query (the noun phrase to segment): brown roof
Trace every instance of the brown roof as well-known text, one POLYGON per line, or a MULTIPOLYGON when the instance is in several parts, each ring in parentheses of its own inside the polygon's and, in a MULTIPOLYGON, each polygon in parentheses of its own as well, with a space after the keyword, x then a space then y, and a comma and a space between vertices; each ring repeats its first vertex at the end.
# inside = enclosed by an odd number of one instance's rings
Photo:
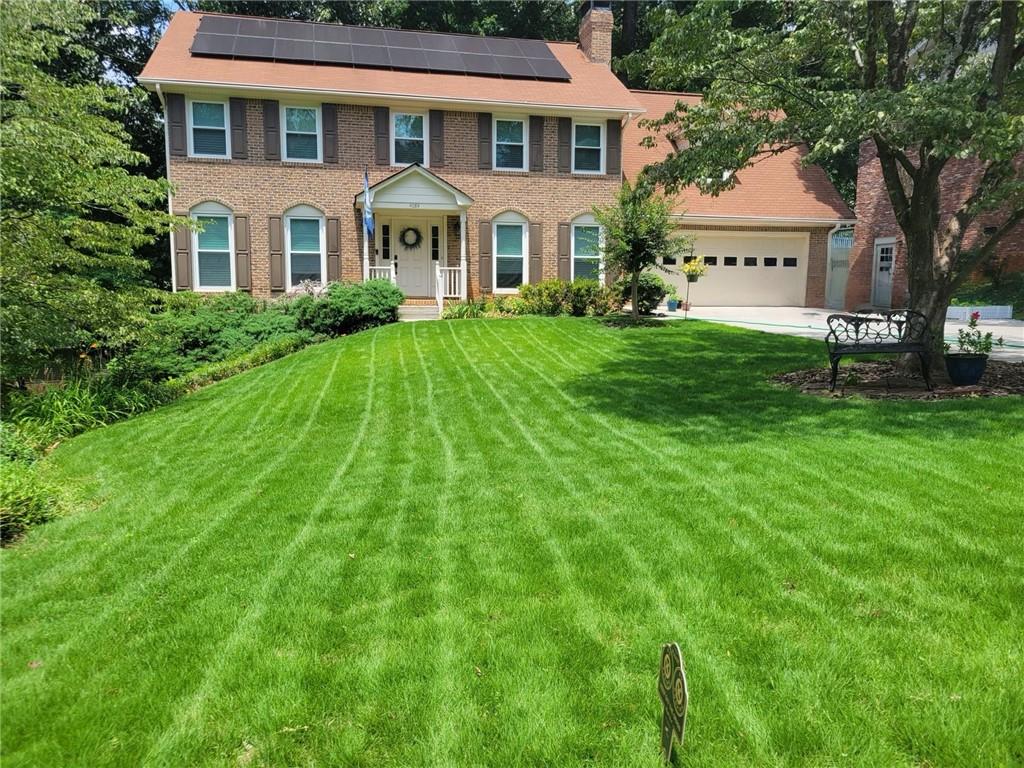
POLYGON ((373 96, 413 97, 427 101, 436 99, 481 104, 516 104, 545 107, 565 107, 638 113, 643 109, 637 99, 611 72, 607 65, 590 62, 574 43, 548 43, 552 52, 571 77, 570 82, 559 82, 464 75, 249 60, 218 59, 191 55, 189 49, 203 13, 183 12, 176 12, 140 76, 144 83, 185 83, 199 85, 236 85, 248 88, 287 89, 373 96))
MULTIPOLYGON (((722 217, 743 217, 785 219, 852 220, 854 216, 822 169, 817 165, 802 166, 801 161, 807 154, 806 148, 799 147, 774 155, 764 155, 754 160, 752 165, 738 171, 736 187, 715 197, 700 194, 695 187, 683 188, 675 198, 675 211, 691 216, 722 217)), ((644 166, 660 161, 673 151, 673 147, 662 131, 657 134, 657 145, 649 149, 638 143, 653 131, 638 126, 638 121, 632 121, 623 132, 623 169, 628 178, 635 180, 644 166)), ((673 110, 678 100, 690 105, 700 103, 701 95, 667 92, 632 91, 647 111, 645 119, 656 119, 673 110)))

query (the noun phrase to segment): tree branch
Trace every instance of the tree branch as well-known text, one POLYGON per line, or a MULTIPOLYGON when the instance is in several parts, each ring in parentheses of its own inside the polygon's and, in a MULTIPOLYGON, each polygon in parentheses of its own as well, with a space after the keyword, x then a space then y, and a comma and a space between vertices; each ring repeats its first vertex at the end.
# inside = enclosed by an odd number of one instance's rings
POLYGON ((959 249, 968 229, 978 214, 978 210, 984 199, 998 189, 1001 184, 1014 175, 1016 169, 1011 161, 989 163, 985 169, 981 179, 970 196, 955 211, 945 226, 940 247, 941 252, 949 253, 959 249))
POLYGON ((982 22, 991 12, 992 6, 991 0, 983 0, 965 3, 955 41, 948 54, 941 79, 950 82, 955 78, 956 72, 965 55, 976 46, 978 31, 982 22))
POLYGON ((878 56, 877 44, 881 28, 881 3, 868 2, 866 6, 867 20, 867 26, 865 44, 865 64, 863 70, 863 86, 865 90, 875 89, 877 82, 878 56))
POLYGON ((979 94, 978 105, 979 110, 984 110, 991 101, 1000 101, 1004 95, 1006 82, 1009 74, 1013 67, 1014 46, 1019 7, 1017 0, 1003 0, 1000 6, 1000 24, 997 36, 997 47, 992 63, 989 86, 979 94))
POLYGON ((905 233, 910 225, 910 202, 897 168, 897 156, 902 154, 899 150, 895 150, 887 141, 877 134, 872 137, 876 145, 884 182, 898 223, 905 233))
POLYGON ((1010 214, 981 247, 975 248, 970 251, 961 253, 961 258, 956 267, 956 273, 953 278, 953 287, 957 287, 979 266, 983 265, 993 256, 1000 240, 1024 220, 1024 207, 1013 210, 1010 214))

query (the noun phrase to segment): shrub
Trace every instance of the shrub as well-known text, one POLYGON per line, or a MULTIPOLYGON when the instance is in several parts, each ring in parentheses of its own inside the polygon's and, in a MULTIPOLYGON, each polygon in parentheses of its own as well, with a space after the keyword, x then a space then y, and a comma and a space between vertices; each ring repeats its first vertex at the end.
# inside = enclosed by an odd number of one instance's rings
MULTIPOLYGON (((657 275, 650 272, 645 272, 640 275, 638 287, 638 311, 642 314, 650 314, 668 294, 674 293, 674 288, 657 275)), ((623 279, 616 282, 616 289, 624 303, 630 300, 631 292, 629 280, 623 279)))
POLYGON ((561 280, 552 279, 524 285, 520 287, 519 295, 525 302, 528 314, 545 315, 558 315, 566 313, 566 296, 569 283, 561 280))
POLYGON ((22 461, 10 461, 5 459, 0 461, 0 544, 6 545, 16 539, 29 527, 49 520, 58 513, 60 501, 56 489, 40 477, 37 467, 22 461))
POLYGON ((441 319, 449 320, 456 319, 471 319, 485 316, 487 310, 487 306, 483 300, 473 300, 469 301, 450 304, 445 306, 440 315, 441 319))
POLYGON ((25 429, 9 421, 0 422, 0 461, 18 461, 26 463, 30 463, 34 461, 45 446, 44 441, 40 440, 36 430, 25 429))
POLYGON ((620 309, 622 304, 618 291, 609 288, 594 280, 581 280, 571 282, 556 280, 549 280, 521 287, 520 293, 526 312, 530 314, 550 315, 571 314, 575 316, 599 316, 620 309))
POLYGON ((276 338, 255 347, 247 352, 227 360, 210 363, 193 370, 181 378, 165 382, 164 392, 167 399, 173 399, 187 392, 230 377, 249 369, 254 368, 302 349, 309 343, 307 333, 295 333, 276 338))
POLYGON ((487 312, 488 315, 501 317, 516 316, 527 314, 528 306, 526 301, 518 295, 511 295, 509 296, 496 296, 488 303, 487 312))
POLYGON ((295 318, 299 329, 326 336, 338 336, 397 321, 399 307, 404 299, 404 294, 388 280, 372 280, 363 283, 347 284, 338 283, 330 284, 322 297, 302 295, 285 304, 287 313, 295 318))

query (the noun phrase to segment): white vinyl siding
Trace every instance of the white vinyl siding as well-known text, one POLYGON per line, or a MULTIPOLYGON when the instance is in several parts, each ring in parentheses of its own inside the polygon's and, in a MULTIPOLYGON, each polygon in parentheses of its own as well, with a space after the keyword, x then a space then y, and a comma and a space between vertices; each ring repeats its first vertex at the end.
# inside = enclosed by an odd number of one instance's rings
POLYGON ((322 158, 321 133, 320 125, 321 119, 319 107, 297 106, 282 106, 283 144, 283 160, 295 162, 320 162, 322 158))
POLYGON ((425 114, 396 112, 392 116, 391 127, 392 165, 407 165, 416 163, 427 167, 425 131, 427 122, 425 114))
POLYGON ((605 165, 604 149, 605 141, 605 125, 598 123, 579 123, 573 122, 572 172, 582 174, 603 174, 605 165))
POLYGON ((526 171, 528 159, 528 125, 526 119, 512 118, 497 118, 493 119, 493 167, 498 170, 526 171))
POLYGON ((228 112, 226 102, 204 101, 189 101, 187 112, 188 151, 190 156, 198 157, 225 158, 230 157, 230 133, 228 129, 228 112))

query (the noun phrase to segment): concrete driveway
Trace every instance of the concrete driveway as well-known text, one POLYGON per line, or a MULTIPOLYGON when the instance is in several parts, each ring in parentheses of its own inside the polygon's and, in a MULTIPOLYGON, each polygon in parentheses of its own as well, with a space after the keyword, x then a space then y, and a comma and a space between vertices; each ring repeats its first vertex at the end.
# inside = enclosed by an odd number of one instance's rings
MULTIPOLYGON (((694 307, 688 317, 775 333, 823 340, 827 330, 826 317, 836 311, 801 307, 694 307)), ((1007 361, 1024 361, 1024 321, 1014 320, 990 320, 979 323, 979 328, 983 333, 991 330, 996 338, 1003 337, 1005 346, 993 349, 992 358, 1007 361)), ((959 329, 967 326, 961 322, 947 322, 945 329, 946 340, 955 345, 959 329)), ((669 312, 662 306, 661 311, 665 317, 683 317, 682 311, 669 312)))

